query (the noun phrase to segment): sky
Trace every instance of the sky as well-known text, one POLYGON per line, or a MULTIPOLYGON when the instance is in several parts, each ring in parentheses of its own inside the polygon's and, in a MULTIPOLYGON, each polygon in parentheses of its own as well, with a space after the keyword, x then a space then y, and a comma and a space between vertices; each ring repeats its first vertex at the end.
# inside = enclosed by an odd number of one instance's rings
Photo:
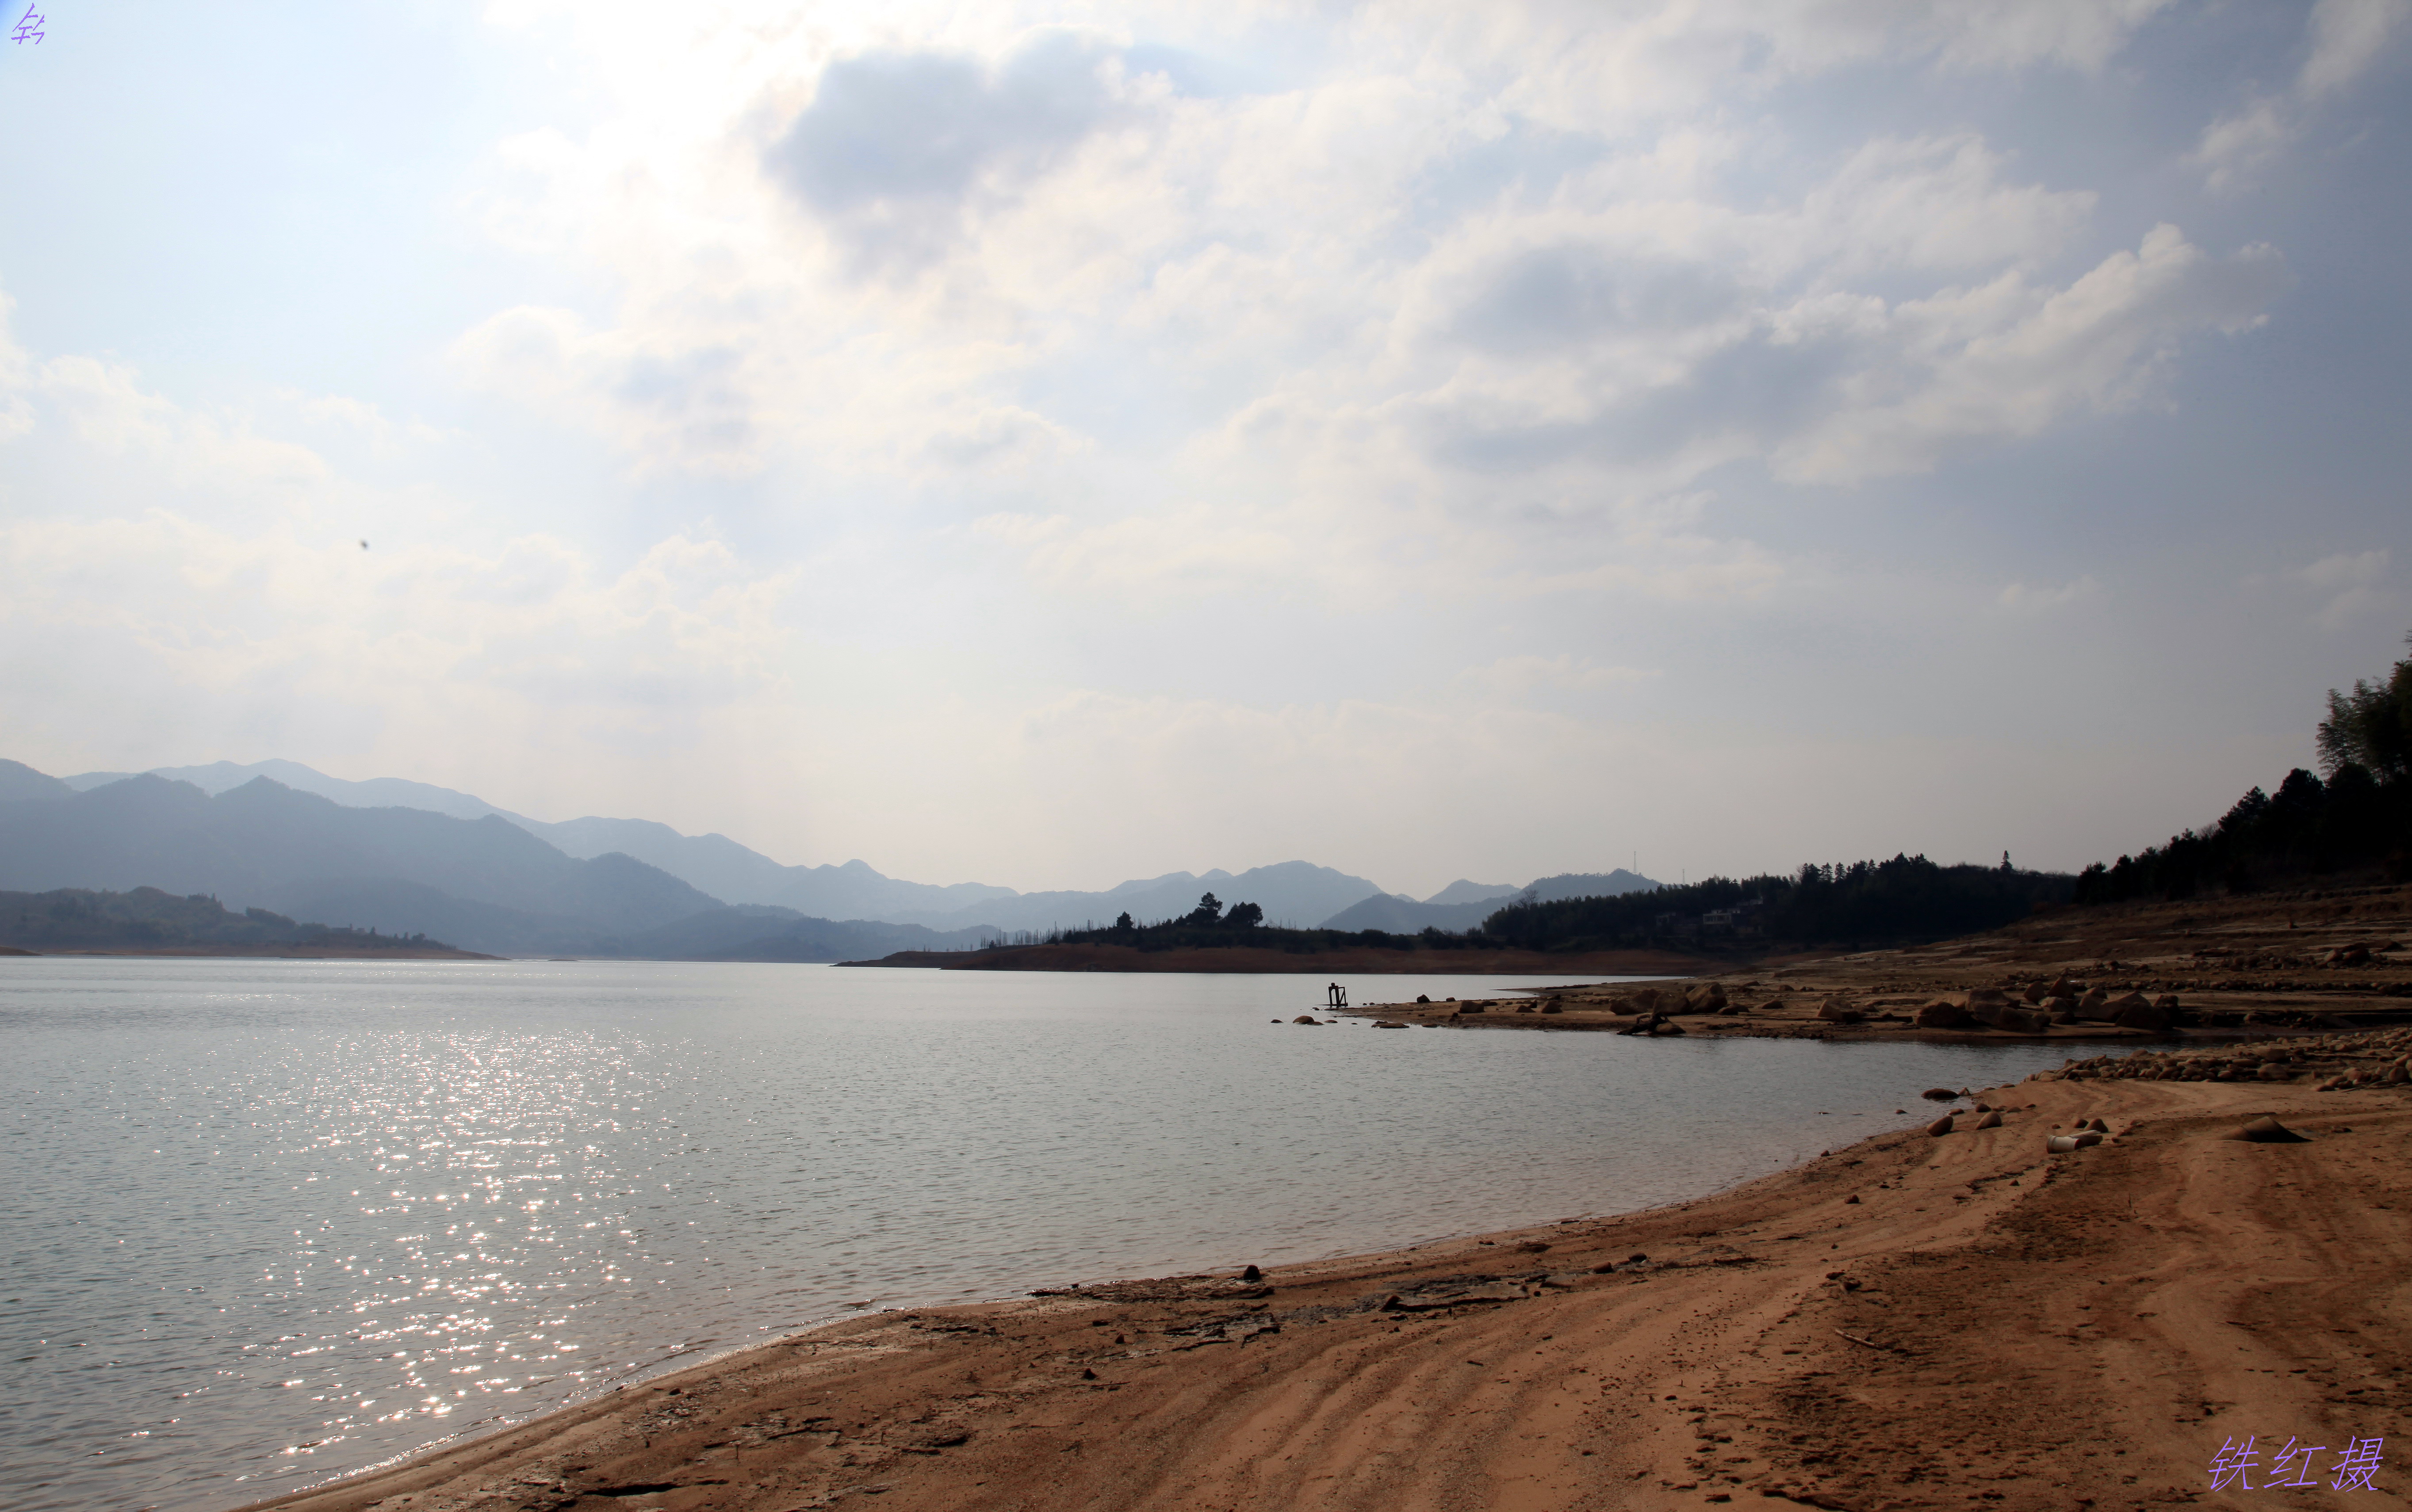
POLYGON ((1081 3, 180 5, 37 0, 0 52, 0 753, 55 774, 284 756, 343 777, 433 781, 547 820, 603 813, 726 833, 789 864, 864 859, 892 876, 1048 888, 1305 858, 1408 892, 1627 865, 1669 880, 1897 853, 2069 869, 2159 841, 2312 759, 2326 689, 2386 671, 2410 628, 2412 0, 1901 0, 1081 3))

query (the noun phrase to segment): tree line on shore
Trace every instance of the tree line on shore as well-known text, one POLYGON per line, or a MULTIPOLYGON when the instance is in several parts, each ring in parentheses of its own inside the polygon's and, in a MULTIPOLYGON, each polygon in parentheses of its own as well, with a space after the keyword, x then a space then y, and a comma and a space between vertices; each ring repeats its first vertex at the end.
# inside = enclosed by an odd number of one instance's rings
POLYGON ((1251 947, 1303 955, 1359 948, 1447 952, 1529 951, 1561 953, 1647 948, 1713 954, 1752 954, 1787 945, 1905 943, 1993 928, 2069 897, 2073 878, 2008 867, 1940 866, 1922 857, 1896 856, 1893 859, 1804 865, 1791 874, 1724 879, 1622 894, 1541 901, 1528 891, 1463 934, 1431 928, 1413 933, 1268 927, 1254 903, 1226 907, 1210 892, 1189 915, 1142 925, 1126 913, 1110 925, 1002 938, 984 949, 1060 944, 1122 946, 1144 951, 1251 947))
POLYGON ((1125 911, 1110 925, 1007 935, 981 947, 988 950, 1037 945, 1112 945, 1151 952, 1180 948, 1266 948, 1295 954, 1314 954, 1354 948, 1455 951, 1506 948, 1506 944, 1474 932, 1456 933, 1431 928, 1408 935, 1375 930, 1302 929, 1265 925, 1262 906, 1248 901, 1227 905, 1209 891, 1190 914, 1143 924, 1125 911))
POLYGON ((0 944, 25 949, 135 949, 282 944, 331 947, 450 950, 453 947, 422 934, 382 934, 377 931, 300 920, 256 906, 233 914, 210 894, 177 895, 145 886, 125 892, 65 888, 38 893, 0 891, 0 944))
POLYGON ((2315 739, 2324 777, 2298 767, 2270 794, 2256 785, 2215 823, 2201 830, 2185 829, 2161 845, 2085 868, 2077 880, 2074 900, 2083 903, 2189 898, 2212 891, 2246 892, 2305 877, 2372 869, 2391 881, 2412 880, 2412 656, 2397 661, 2385 680, 2358 680, 2349 693, 2331 689, 2315 739))
POLYGON ((1720 954, 1759 953, 1784 946, 1868 946, 1915 943, 1999 927, 2043 906, 2068 901, 2074 879, 2068 875, 2015 869, 2006 857, 2000 866, 1940 865, 1923 857, 1898 854, 1890 859, 1803 865, 1795 873, 1739 878, 1711 877, 1702 882, 1616 896, 1512 903, 1483 921, 1481 932, 1514 947, 1566 951, 1657 947, 1699 949, 1720 954))

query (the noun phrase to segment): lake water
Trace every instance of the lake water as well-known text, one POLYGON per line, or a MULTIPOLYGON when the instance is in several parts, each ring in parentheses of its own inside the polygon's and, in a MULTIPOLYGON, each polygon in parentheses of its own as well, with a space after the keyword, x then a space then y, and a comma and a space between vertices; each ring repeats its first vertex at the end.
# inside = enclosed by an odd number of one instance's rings
MULTIPOLYGON (((1041 1284, 1285 1262, 1696 1196, 1919 1117, 1920 1088, 1999 1083, 2067 1058, 2052 1049, 1633 1039, 1606 1035, 1272 1025, 1320 1004, 1323 977, 950 973, 764 964, 0 959, 0 1501, 13 1508, 228 1508, 593 1396, 628 1379, 864 1308, 1009 1297, 1041 1284)), ((1354 1001, 1499 995, 1534 978, 1350 977, 1354 1001)))

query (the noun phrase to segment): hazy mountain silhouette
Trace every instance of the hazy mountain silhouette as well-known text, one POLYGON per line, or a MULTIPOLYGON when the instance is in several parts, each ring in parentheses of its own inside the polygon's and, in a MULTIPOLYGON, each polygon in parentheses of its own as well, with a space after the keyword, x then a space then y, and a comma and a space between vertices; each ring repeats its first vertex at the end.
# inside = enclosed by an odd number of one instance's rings
POLYGON ((390 932, 426 932, 476 950, 549 950, 639 932, 720 905, 719 902, 675 877, 624 855, 575 859, 496 815, 472 820, 410 808, 350 808, 261 777, 213 797, 192 785, 144 774, 53 800, 0 803, 0 888, 30 891, 74 888, 124 892, 145 886, 341 924, 373 925, 390 932))
POLYGON ((1424 900, 1425 903, 1438 905, 1468 903, 1513 897, 1522 888, 1510 884, 1479 884, 1460 878, 1424 900))
MULTIPOLYGON (((1525 888, 1460 879, 1422 902, 1385 892, 1369 880, 1302 861, 1135 879, 1105 890, 1022 893, 988 884, 927 885, 889 878, 860 860, 811 867, 785 866, 720 834, 688 836, 656 821, 592 817, 538 822, 453 789, 396 778, 341 780, 283 759, 52 778, 14 761, 0 760, 0 889, 154 888, 402 934, 425 933, 478 951, 780 961, 860 959, 904 949, 963 949, 1003 932, 1103 925, 1125 911, 1142 924, 1186 915, 1204 891, 1261 906, 1266 924, 1416 933, 1426 927, 1463 932, 1525 888)), ((1530 886, 1539 900, 1622 894, 1659 884, 1620 869, 1542 878, 1530 886)))
POLYGON ((67 799, 73 796, 75 790, 63 782, 13 760, 0 759, 0 803, 67 799))
MULTIPOLYGON (((589 816, 555 823, 530 818, 457 790, 398 778, 350 780, 331 777, 294 761, 271 759, 246 764, 221 761, 205 765, 154 769, 146 774, 189 784, 214 797, 265 775, 287 787, 354 808, 404 807, 471 820, 495 815, 543 840, 573 859, 594 859, 615 852, 635 858, 727 903, 779 906, 827 918, 935 918, 960 913, 986 898, 1018 896, 1012 888, 979 884, 925 885, 889 878, 860 860, 812 867, 785 866, 720 834, 688 836, 655 821, 589 816)), ((89 772, 62 780, 70 788, 83 790, 123 781, 132 773, 89 772)))
MULTIPOLYGON (((1323 920, 1324 928, 1353 931, 1374 929, 1395 933, 1414 933, 1430 927, 1458 933, 1472 929, 1527 889, 1459 881, 1421 903, 1401 895, 1376 893, 1323 920)), ((1538 880, 1530 886, 1539 902, 1587 896, 1613 896, 1657 888, 1660 884, 1622 868, 1606 874, 1567 873, 1538 880)))
POLYGON ((1628 892, 1653 889, 1666 885, 1620 867, 1608 873, 1563 873, 1536 880, 1531 886, 1537 901, 1548 902, 1567 898, 1619 896, 1628 892))
MULTIPOLYGON (((1221 870, 1132 880, 1100 892, 1057 891, 1024 894, 1009 888, 976 883, 932 885, 890 878, 860 859, 810 867, 783 865, 720 834, 689 836, 655 821, 589 816, 560 822, 537 821, 454 790, 392 777, 355 781, 331 777, 294 761, 272 760, 154 769, 149 775, 184 783, 215 796, 261 777, 351 807, 406 807, 467 820, 498 817, 551 844, 570 859, 592 859, 616 852, 647 863, 727 903, 783 907, 820 919, 918 924, 948 934, 982 926, 1035 931, 1108 921, 1125 909, 1143 920, 1184 915, 1209 888, 1263 906, 1268 923, 1310 925, 1379 888, 1371 881, 1297 860, 1233 874, 1221 870)), ((64 779, 69 787, 90 789, 126 779, 126 773, 95 772, 64 779)))

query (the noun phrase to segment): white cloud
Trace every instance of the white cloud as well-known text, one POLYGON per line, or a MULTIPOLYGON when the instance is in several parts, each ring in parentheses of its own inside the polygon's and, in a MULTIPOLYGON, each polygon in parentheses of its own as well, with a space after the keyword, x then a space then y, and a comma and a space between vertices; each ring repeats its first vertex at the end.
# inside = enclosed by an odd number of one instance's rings
POLYGON ((2251 186, 2306 132, 2312 108, 2390 60, 2391 43, 2412 17, 2412 0, 2317 0, 2307 22, 2308 52, 2290 87, 2280 93, 2257 95, 2248 104, 2213 121, 2204 132, 2191 159, 2215 191, 2251 186))
POLYGON ((2298 95, 2308 98, 2329 94, 2354 81, 2388 59, 2388 50, 2412 19, 2412 0, 2318 0, 2308 22, 2311 49, 2295 83, 2298 95))
POLYGON ((1568 652, 1549 657, 1532 653, 1503 658, 1460 674, 1459 683, 1480 693, 1518 700, 1538 692, 1595 692, 1643 683, 1662 675, 1658 670, 1599 664, 1568 652))
POLYGON ((2099 594, 2100 584, 2090 576, 2084 576, 2060 585, 2032 585, 2022 582, 2011 582, 1997 595, 1997 600, 2005 609, 2022 613, 2046 613, 2061 609, 2099 594))
POLYGON ((29 432, 34 424, 34 412, 29 391, 35 383, 35 366, 31 354, 13 341, 9 327, 15 301, 0 290, 0 445, 29 432))
POLYGON ((2146 234, 2136 253, 2115 253, 2063 290, 2037 289, 2015 273, 1980 287, 1906 303, 1881 317, 1879 360, 1866 362, 1836 385, 1844 400, 1831 414, 1773 448, 1777 475, 1804 481, 1844 482, 1931 467, 1949 448, 1973 440, 2036 435, 2071 412, 2111 413, 2150 399, 2177 341, 2199 331, 2236 332, 2260 323, 2284 277, 2283 262, 2272 249, 2257 246, 2219 260, 2188 242, 2177 228, 2162 224, 2146 234))
POLYGON ((2394 607, 2399 597, 2386 585, 2390 574, 2391 556, 2389 548, 2378 548, 2359 552, 2332 554, 2289 572, 2287 576, 2325 599, 2316 618, 2324 627, 2332 629, 2363 613, 2394 607))

